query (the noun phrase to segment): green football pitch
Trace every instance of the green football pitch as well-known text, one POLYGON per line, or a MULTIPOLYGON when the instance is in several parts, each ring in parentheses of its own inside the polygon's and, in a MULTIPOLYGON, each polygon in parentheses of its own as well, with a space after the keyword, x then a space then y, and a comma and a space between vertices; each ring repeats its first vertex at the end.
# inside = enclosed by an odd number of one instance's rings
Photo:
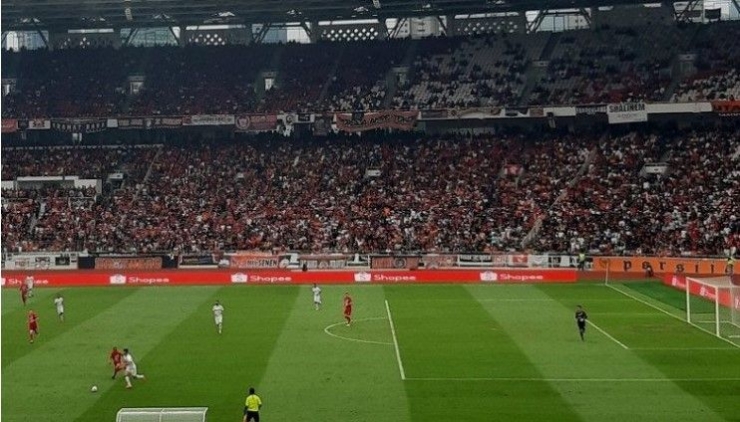
POLYGON ((240 421, 246 389, 253 385, 263 400, 262 421, 675 421, 740 421, 740 348, 680 321, 683 294, 656 283, 531 285, 360 285, 323 287, 324 309, 314 310, 309 286, 148 287, 39 289, 27 308, 22 307, 17 290, 2 292, 2 422, 70 421, 113 422, 117 411, 124 407, 208 406, 208 422, 240 421), (129 347, 146 379, 127 391, 122 379, 112 380, 107 357, 112 346, 129 347), (579 339, 573 315, 576 304, 582 304, 591 318, 584 343, 579 339), (39 314, 40 338, 32 345, 27 340, 25 313, 30 307, 39 314), (350 328, 342 323, 342 295, 346 290, 354 296, 354 323, 350 328), (223 335, 217 334, 210 309, 217 298, 225 305, 223 335), (66 299, 66 322, 59 322, 52 299, 60 291, 66 299), (93 384, 100 390, 91 394, 93 384))

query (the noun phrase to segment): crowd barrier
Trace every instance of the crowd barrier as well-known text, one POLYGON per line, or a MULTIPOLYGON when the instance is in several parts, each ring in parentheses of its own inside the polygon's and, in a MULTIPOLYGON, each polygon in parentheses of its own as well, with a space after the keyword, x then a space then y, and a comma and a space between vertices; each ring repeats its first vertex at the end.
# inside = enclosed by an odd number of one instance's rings
MULTIPOLYGON (((197 285, 260 284, 309 284, 313 283, 326 284, 379 283, 383 284, 402 283, 418 284, 437 283, 574 283, 578 279, 575 269, 503 269, 453 270, 397 271, 312 271, 266 270, 243 271, 239 270, 171 270, 149 271, 33 271, 35 286, 64 287, 80 286, 197 285)), ((7 288, 18 287, 29 273, 18 271, 4 271, 2 275, 2 286, 7 288)))
MULTIPOLYGON (((90 269, 116 271, 155 271, 175 268, 197 270, 221 268, 233 271, 273 271, 306 269, 320 271, 336 270, 349 272, 381 270, 440 270, 459 271, 500 268, 517 269, 572 269, 578 265, 578 256, 563 254, 501 254, 497 253, 389 255, 361 254, 305 254, 292 252, 277 254, 245 251, 216 254, 185 255, 181 256, 164 254, 144 256, 102 255, 82 255, 78 253, 32 253, 8 254, 3 263, 6 270, 33 271, 90 269)), ((655 274, 722 275, 726 273, 727 261, 721 258, 616 256, 592 256, 586 255, 585 270, 628 275, 645 274, 650 266, 655 274)))

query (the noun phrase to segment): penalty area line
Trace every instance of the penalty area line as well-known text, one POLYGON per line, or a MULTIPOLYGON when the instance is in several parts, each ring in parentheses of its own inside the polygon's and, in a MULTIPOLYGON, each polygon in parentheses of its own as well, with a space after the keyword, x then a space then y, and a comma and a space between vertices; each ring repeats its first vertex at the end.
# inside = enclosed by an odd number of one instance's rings
POLYGON ((400 374, 402 380, 406 380, 406 376, 401 357, 397 338, 394 324, 391 313, 388 300, 385 300, 385 305, 387 312, 389 322, 392 335, 393 343, 400 374))
POLYGON ((603 334, 614 342, 621 346, 624 350, 629 350, 629 347, 628 347, 623 343, 599 327, 594 323, 587 319, 587 323, 603 334))

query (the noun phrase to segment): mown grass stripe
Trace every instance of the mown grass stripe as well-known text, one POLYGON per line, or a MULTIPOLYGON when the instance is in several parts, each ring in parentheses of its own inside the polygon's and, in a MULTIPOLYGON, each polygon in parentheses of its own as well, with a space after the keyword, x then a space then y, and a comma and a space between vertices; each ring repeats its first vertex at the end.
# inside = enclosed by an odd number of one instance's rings
MULTIPOLYGON (((686 323, 679 315, 684 312, 682 308, 685 303, 685 293, 659 283, 647 283, 635 284, 627 284, 611 286, 617 292, 638 298, 640 303, 647 309, 655 309, 657 316, 673 316, 672 320, 664 317, 665 327, 663 331, 670 334, 674 329, 691 335, 692 341, 683 342, 694 346, 695 350, 640 350, 636 351, 644 361, 648 362, 667 376, 676 378, 689 376, 694 380, 710 377, 722 377, 731 374, 740 374, 740 352, 734 342, 722 342, 715 336, 686 323), (699 350, 703 346, 708 350, 699 350)), ((740 402, 737 398, 737 393, 740 389, 740 381, 716 382, 702 382, 686 380, 676 382, 682 389, 703 402, 726 420, 737 420, 740 413, 740 402)))
MULTIPOLYGON (((108 288, 65 289, 35 288, 35 294, 27 307, 15 306, 12 311, 2 314, 2 369, 34 350, 46 348, 48 343, 78 326, 94 318, 99 314, 112 307, 134 294, 137 290, 133 288, 112 289, 108 288), (27 311, 32 308, 39 318, 39 337, 33 345, 28 343, 27 320, 27 311), (53 299, 57 293, 61 293, 65 300, 65 319, 63 323, 59 321, 53 299)), ((3 306, 8 298, 3 295, 3 306)))
MULTIPOLYGON (((77 324, 71 315, 66 331, 51 339, 41 339, 35 347, 3 369, 2 396, 2 421, 74 421, 110 390, 124 391, 122 380, 111 381, 107 356, 112 346, 129 347, 137 359, 141 372, 150 374, 153 380, 146 384, 138 383, 137 388, 152 389, 158 386, 156 368, 147 366, 146 355, 175 327, 205 300, 213 288, 195 287, 183 289, 148 287, 135 289, 75 289, 67 292, 70 297, 84 297, 90 308, 95 309, 95 315, 77 324), (94 395, 89 393, 90 385, 99 385, 100 392, 94 395), (112 303, 110 298, 116 298, 118 294, 126 294, 125 298, 112 303)), ((114 420, 116 409, 107 408, 105 412, 96 413, 94 421, 114 420)), ((75 301, 69 301, 68 310, 74 315, 75 301)), ((84 306, 82 301, 77 306, 84 306)))
POLYGON ((526 384, 501 383, 494 380, 475 383, 447 384, 444 380, 449 378, 500 377, 543 378, 542 374, 531 363, 507 332, 463 286, 385 286, 386 295, 393 308, 393 316, 407 377, 410 381, 404 382, 413 421, 438 420, 483 421, 498 420, 537 421, 545 420, 580 421, 577 412, 545 381, 526 384), (416 378, 439 378, 441 382, 416 382, 416 378), (525 404, 525 395, 531 404, 525 404))
POLYGON ((262 381, 258 387, 263 393, 265 420, 288 421, 308 420, 323 421, 405 421, 409 419, 408 407, 402 382, 399 378, 391 345, 353 341, 362 340, 392 344, 392 340, 384 307, 384 294, 381 286, 323 286, 323 308, 318 311, 314 310, 310 288, 305 286, 296 300, 280 336, 262 381), (342 309, 342 295, 348 290, 353 297, 354 324, 348 328, 343 322, 342 309), (325 326, 336 324, 332 332, 342 338, 330 336, 324 332, 325 326))
MULTIPOLYGON (((260 387, 265 369, 274 352, 276 340, 282 330, 298 290, 292 286, 228 286, 200 293, 201 298, 176 325, 158 335, 154 346, 140 361, 149 378, 146 383, 140 383, 131 391, 126 391, 119 385, 105 394, 100 401, 77 420, 81 422, 100 422, 100 415, 109 413, 121 407, 179 407, 208 406, 209 421, 240 420, 246 389, 250 386, 260 387), (225 307, 223 334, 218 334, 213 320, 211 308, 217 298, 225 307)), ((177 288, 177 294, 191 288, 177 288)))
MULTIPOLYGON (((587 334, 587 341, 579 346, 581 357, 576 365, 565 362, 568 358, 567 349, 557 346, 558 339, 554 337, 545 341, 553 343, 553 350, 559 350, 559 359, 564 360, 563 365, 557 366, 541 356, 541 350, 530 353, 534 361, 540 361, 548 378, 666 379, 666 381, 615 382, 612 388, 592 388, 585 393, 573 394, 568 384, 556 383, 558 389, 574 404, 588 402, 628 402, 632 413, 650 415, 658 409, 662 414, 642 420, 665 420, 666 415, 677 413, 680 420, 724 420, 722 414, 683 388, 683 384, 702 385, 713 382, 731 387, 736 381, 726 373, 709 372, 702 375, 684 371, 666 373, 652 362, 644 360, 639 351, 615 349, 611 347, 612 352, 607 351, 607 340, 600 341, 592 334, 587 334), (654 400, 655 395, 660 395, 661 401, 654 400), (632 389, 626 390, 625 384, 630 384, 632 389)), ((656 346, 672 346, 673 338, 684 339, 692 346, 693 333, 684 331, 686 327, 658 312, 653 320, 646 317, 638 319, 613 315, 601 316, 600 310, 609 308, 608 302, 590 302, 590 298, 625 298, 617 292, 593 284, 589 289, 579 288, 584 294, 584 300, 580 302, 589 314, 589 319, 631 347, 656 346), (654 327, 656 331, 648 331, 641 327, 654 327)), ((538 313, 553 325, 559 324, 575 333, 574 304, 562 299, 563 292, 568 290, 568 286, 533 286, 533 294, 553 298, 552 304, 537 309, 538 313)), ((610 419, 619 420, 624 409, 589 407, 579 406, 587 419, 610 419)), ((625 308, 645 312, 644 306, 625 308)), ((666 356, 682 352, 672 350, 665 352, 666 356)), ((553 326, 550 331, 556 333, 557 329, 553 326)), ((530 323, 540 323, 534 320, 526 320, 530 323)))

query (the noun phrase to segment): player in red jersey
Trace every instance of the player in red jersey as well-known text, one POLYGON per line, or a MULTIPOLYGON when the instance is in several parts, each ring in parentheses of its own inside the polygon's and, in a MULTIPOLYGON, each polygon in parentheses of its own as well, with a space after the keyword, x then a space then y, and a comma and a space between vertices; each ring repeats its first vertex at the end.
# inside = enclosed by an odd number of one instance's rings
POLYGON ((114 368, 114 372, 111 379, 114 379, 119 371, 123 371, 125 368, 122 361, 122 353, 114 346, 110 354, 109 359, 112 364, 114 368))
POLYGON ((28 287, 25 283, 21 283, 20 288, 20 292, 22 301, 24 306, 26 305, 28 297, 28 287))
POLYGON ((33 343, 35 339, 38 335, 38 329, 37 316, 32 309, 28 314, 28 321, 29 339, 29 343, 33 343))
POLYGON ((344 304, 344 318, 345 318, 347 322, 347 326, 351 325, 352 303, 352 299, 349 294, 350 293, 346 292, 344 298, 343 302, 344 304))

